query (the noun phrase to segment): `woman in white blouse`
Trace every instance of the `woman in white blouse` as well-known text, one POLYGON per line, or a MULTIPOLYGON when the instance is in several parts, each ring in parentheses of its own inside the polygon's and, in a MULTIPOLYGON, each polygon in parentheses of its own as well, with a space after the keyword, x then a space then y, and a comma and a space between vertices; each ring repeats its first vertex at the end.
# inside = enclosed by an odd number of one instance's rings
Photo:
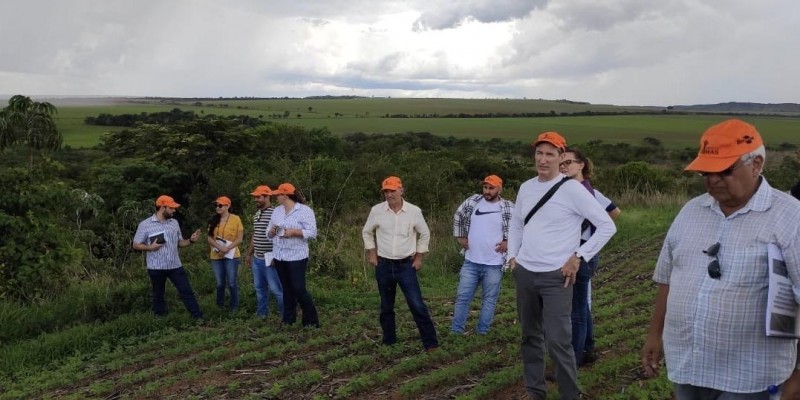
POLYGON ((316 238, 317 232, 315 216, 313 210, 304 204, 304 198, 291 183, 283 183, 275 190, 271 192, 279 204, 275 209, 267 229, 267 236, 273 240, 273 263, 277 271, 284 290, 284 304, 282 320, 283 324, 292 324, 296 322, 296 307, 299 302, 302 311, 302 322, 303 326, 319 327, 318 314, 312 298, 306 287, 306 275, 309 253, 308 240, 316 238))

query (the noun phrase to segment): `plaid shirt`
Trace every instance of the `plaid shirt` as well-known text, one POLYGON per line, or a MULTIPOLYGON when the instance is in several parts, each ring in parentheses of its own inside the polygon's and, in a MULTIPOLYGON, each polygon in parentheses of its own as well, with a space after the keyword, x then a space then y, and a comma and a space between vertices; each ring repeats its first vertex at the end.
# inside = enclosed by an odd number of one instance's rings
POLYGON ((768 284, 767 244, 774 243, 781 249, 791 279, 796 288, 800 282, 800 204, 796 199, 771 187, 762 176, 758 190, 743 208, 726 217, 722 212, 717 201, 707 193, 689 201, 680 212, 669 229, 658 260, 653 278, 657 283, 670 285, 663 334, 663 344, 669 379, 674 382, 738 393, 762 392, 770 385, 783 383, 795 368, 796 340, 766 336, 765 319, 768 284), (722 274, 718 280, 710 278, 706 268, 713 258, 703 252, 718 241, 720 245, 718 256, 722 274))
MULTIPOLYGON (((472 215, 475 207, 484 196, 480 194, 476 194, 466 199, 457 209, 454 218, 453 233, 454 237, 466 237, 468 236, 472 215)), ((507 241, 511 216, 514 205, 511 201, 500 198, 501 204, 503 231, 503 239, 507 241)))

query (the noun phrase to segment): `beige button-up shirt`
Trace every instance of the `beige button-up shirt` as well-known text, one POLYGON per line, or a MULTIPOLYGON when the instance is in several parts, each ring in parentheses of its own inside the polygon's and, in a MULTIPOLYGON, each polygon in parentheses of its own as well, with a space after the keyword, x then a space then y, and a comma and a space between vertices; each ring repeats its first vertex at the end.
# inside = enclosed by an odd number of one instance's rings
POLYGON ((401 210, 395 214, 389 206, 387 201, 374 206, 371 210, 362 232, 363 239, 366 251, 377 248, 378 256, 389 259, 403 259, 418 253, 427 253, 430 239, 430 232, 419 207, 404 200, 401 210))

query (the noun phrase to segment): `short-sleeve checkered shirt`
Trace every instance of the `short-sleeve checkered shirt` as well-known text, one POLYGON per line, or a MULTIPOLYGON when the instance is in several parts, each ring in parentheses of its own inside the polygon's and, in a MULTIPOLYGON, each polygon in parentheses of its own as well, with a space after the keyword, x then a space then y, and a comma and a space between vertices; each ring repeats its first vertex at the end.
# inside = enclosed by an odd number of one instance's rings
POLYGON ((657 263, 653 280, 669 286, 663 341, 669 379, 674 382, 738 393, 764 392, 769 385, 781 383, 789 377, 795 366, 796 340, 768 337, 764 334, 768 284, 767 244, 774 243, 782 250, 791 279, 797 287, 800 281, 800 202, 788 195, 770 187, 762 176, 759 189, 743 208, 725 217, 718 204, 708 193, 692 199, 683 207, 670 228, 657 263), (703 252, 718 241, 720 245, 718 254, 722 277, 713 280, 706 269, 713 258, 703 252))

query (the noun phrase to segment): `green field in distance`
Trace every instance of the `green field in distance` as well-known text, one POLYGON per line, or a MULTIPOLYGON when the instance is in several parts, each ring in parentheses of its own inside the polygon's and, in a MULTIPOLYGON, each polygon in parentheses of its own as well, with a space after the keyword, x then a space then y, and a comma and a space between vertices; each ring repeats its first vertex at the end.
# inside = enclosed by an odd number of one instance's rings
MULTIPOLYGON (((695 147, 700 135, 708 126, 732 117, 727 115, 670 115, 666 114, 575 116, 561 116, 560 113, 597 112, 653 111, 660 112, 661 108, 651 107, 626 107, 545 100, 400 99, 357 99, 187 100, 168 104, 154 100, 149 103, 122 102, 118 100, 78 106, 64 105, 58 106, 58 126, 63 132, 65 144, 74 147, 88 147, 96 145, 101 133, 124 128, 86 125, 84 118, 104 113, 113 114, 132 114, 168 111, 174 108, 193 111, 200 115, 245 115, 279 123, 295 124, 308 128, 328 128, 331 132, 341 135, 358 132, 376 133, 429 132, 436 135, 483 139, 498 138, 504 140, 528 142, 541 132, 551 130, 559 131, 572 143, 581 143, 598 139, 604 142, 638 144, 646 137, 658 138, 665 146, 673 148, 695 147), (385 118, 386 114, 429 115, 460 114, 509 113, 556 113, 550 117, 513 118, 385 118), (288 112, 288 118, 282 117, 288 112)), ((788 143, 800 145, 800 117, 782 117, 745 115, 740 118, 756 125, 769 145, 788 143)))

